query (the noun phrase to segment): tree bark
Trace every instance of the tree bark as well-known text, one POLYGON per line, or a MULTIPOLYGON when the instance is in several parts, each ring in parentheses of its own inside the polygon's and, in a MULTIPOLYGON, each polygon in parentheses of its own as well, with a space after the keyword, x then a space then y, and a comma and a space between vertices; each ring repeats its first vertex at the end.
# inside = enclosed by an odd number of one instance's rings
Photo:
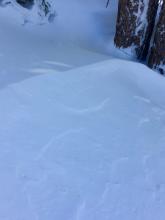
POLYGON ((115 38, 114 40, 117 47, 120 48, 131 48, 133 53, 135 54, 137 58, 141 60, 145 60, 147 56, 152 35, 155 22, 156 14, 157 14, 158 4, 159 0, 119 0, 118 13, 115 38))
POLYGON ((160 73, 165 74, 165 0, 164 0, 159 16, 159 18, 158 23, 157 23, 155 32, 153 45, 152 45, 148 61, 148 66, 154 69, 156 69, 160 71, 160 73))

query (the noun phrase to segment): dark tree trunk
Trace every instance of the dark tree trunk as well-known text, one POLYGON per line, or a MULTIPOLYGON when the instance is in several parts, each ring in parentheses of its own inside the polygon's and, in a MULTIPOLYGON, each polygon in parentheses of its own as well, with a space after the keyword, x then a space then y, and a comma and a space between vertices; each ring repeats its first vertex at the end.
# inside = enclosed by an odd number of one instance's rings
POLYGON ((165 74, 165 0, 164 0, 160 13, 158 23, 156 26, 155 34, 154 39, 153 45, 152 45, 150 53, 148 62, 148 66, 152 68, 157 69, 161 72, 159 73, 165 74))
POLYGON ((149 2, 145 0, 119 0, 118 13, 117 23, 116 28, 115 43, 117 47, 122 48, 132 48, 133 53, 135 53, 138 58, 142 60, 146 59, 149 47, 152 34, 155 21, 158 5, 159 0, 149 0, 149 2))
POLYGON ((150 44, 154 29, 156 17, 159 3, 159 0, 149 0, 148 6, 146 19, 147 23, 147 24, 144 25, 144 30, 143 28, 144 34, 144 38, 143 38, 141 46, 137 50, 137 54, 139 59, 141 60, 145 60, 148 54, 149 48, 150 48, 150 44))

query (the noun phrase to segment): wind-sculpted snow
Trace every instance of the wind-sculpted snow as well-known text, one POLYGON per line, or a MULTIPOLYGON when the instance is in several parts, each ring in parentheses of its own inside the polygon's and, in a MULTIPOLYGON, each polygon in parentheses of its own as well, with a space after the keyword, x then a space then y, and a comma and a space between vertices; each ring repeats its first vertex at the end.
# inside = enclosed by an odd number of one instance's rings
POLYGON ((105 220, 110 219, 117 220, 121 219, 126 220, 164 220, 165 214, 164 206, 165 202, 165 178, 164 174, 165 160, 165 152, 164 148, 165 138, 165 103, 164 99, 165 89, 165 81, 158 75, 142 65, 130 62, 115 60, 111 60, 67 71, 41 75, 8 86, 0 91, 0 153, 1 157, 0 164, 0 219, 16 220, 20 219, 27 220, 52 220, 56 219, 61 220, 69 219, 74 220, 105 220))
POLYGON ((78 67, 101 61, 109 58, 109 56, 102 54, 97 53, 93 51, 83 48, 75 42, 74 44, 67 40, 62 37, 60 33, 54 33, 53 30, 54 26, 21 26, 18 22, 16 17, 11 12, 10 20, 7 16, 8 12, 10 15, 11 10, 7 11, 6 12, 7 8, 4 9, 0 9, 0 27, 1 25, 0 34, 0 88, 8 85, 12 83, 21 81, 27 78, 35 76, 41 74, 52 74, 56 72, 69 70, 78 67))

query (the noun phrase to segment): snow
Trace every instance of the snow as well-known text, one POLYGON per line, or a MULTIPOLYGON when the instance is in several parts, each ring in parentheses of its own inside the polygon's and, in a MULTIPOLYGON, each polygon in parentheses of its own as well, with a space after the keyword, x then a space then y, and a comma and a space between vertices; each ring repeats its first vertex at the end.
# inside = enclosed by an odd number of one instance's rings
POLYGON ((164 173, 165 161, 165 98, 165 79, 142 64, 125 60, 129 58, 113 47, 112 41, 114 30, 115 17, 110 21, 112 29, 107 31, 109 23, 102 29, 99 17, 102 23, 113 15, 116 7, 109 9, 109 13, 103 9, 99 10, 103 1, 76 1, 72 0, 68 7, 76 7, 77 15, 86 10, 86 17, 80 15, 78 22, 85 24, 88 20, 88 26, 77 29, 75 18, 70 18, 70 28, 64 24, 64 20, 70 17, 63 0, 58 0, 56 9, 58 16, 54 23, 44 26, 38 26, 32 23, 22 26, 15 20, 5 20, 6 16, 5 10, 11 10, 11 16, 15 16, 15 11, 10 8, 1 8, 0 19, 1 28, 0 33, 0 146, 0 220, 111 220, 165 220, 165 177, 164 173), (89 45, 93 36, 93 44, 89 45), (57 32, 53 29, 57 26, 57 32), (97 2, 93 9, 94 2, 97 2), (108 47, 104 46, 109 42, 108 47))
POLYGON ((164 169, 164 158, 165 124, 164 81, 143 65, 116 60, 111 60, 68 71, 54 74, 42 75, 8 86, 0 92, 1 107, 0 112, 1 117, 0 136, 1 147, 0 174, 1 183, 0 214, 2 219, 87 219, 164 219, 165 186, 164 169), (146 81, 150 86, 146 88, 146 81))

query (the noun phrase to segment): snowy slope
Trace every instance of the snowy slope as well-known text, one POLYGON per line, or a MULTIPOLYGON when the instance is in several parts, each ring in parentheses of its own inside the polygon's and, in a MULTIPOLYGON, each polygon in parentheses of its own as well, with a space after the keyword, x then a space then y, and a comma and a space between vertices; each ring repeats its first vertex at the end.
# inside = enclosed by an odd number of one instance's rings
MULTIPOLYGON (((99 0, 93 1, 81 1, 72 0, 67 7, 63 6, 68 4, 66 0, 57 0, 55 5, 56 7, 57 16, 54 21, 54 22, 48 25, 36 25, 38 21, 33 12, 27 10, 27 9, 10 6, 3 8, 0 7, 0 42, 0 87, 3 87, 11 83, 20 81, 24 79, 45 73, 52 73, 60 71, 63 71, 109 59, 110 55, 101 54, 97 52, 100 50, 106 51, 107 48, 100 49, 100 45, 104 45, 104 41, 107 37, 107 26, 103 32, 97 30, 103 25, 98 22, 104 23, 105 17, 111 15, 107 15, 108 10, 105 9, 105 3, 99 0), (70 10, 75 12, 74 16, 71 16, 70 10), (25 19, 29 21, 29 22, 25 24, 25 19), (76 15, 78 19, 74 19, 76 15)), ((111 28, 109 34, 114 33, 114 28, 111 28)), ((109 22, 114 23, 114 18, 109 22)), ((114 49, 111 54, 115 54, 114 49)), ((112 47, 112 41, 109 45, 112 47)))
POLYGON ((101 220, 109 219, 140 220, 164 220, 165 214, 164 206, 165 202, 165 178, 164 174, 165 160, 165 151, 164 147, 165 139, 165 103, 164 99, 165 87, 165 81, 142 65, 118 60, 112 60, 76 69, 55 74, 37 76, 25 81, 11 85, 0 91, 0 141, 1 145, 0 152, 0 219, 16 220, 20 219, 59 220, 73 219, 101 220))
POLYGON ((97 62, 102 60, 109 59, 109 56, 97 53, 93 51, 82 48, 82 46, 69 40, 64 39, 61 35, 63 34, 63 29, 58 29, 57 33, 54 33, 53 28, 59 25, 55 23, 45 26, 38 26, 30 24, 26 26, 20 25, 21 17, 18 18, 18 22, 14 17, 18 13, 11 8, 0 8, 0 27, 1 25, 0 34, 0 87, 3 87, 11 83, 19 81, 39 74, 48 73, 52 73, 60 71, 64 71, 89 64, 97 62), (10 19, 6 16, 11 13, 10 19))

